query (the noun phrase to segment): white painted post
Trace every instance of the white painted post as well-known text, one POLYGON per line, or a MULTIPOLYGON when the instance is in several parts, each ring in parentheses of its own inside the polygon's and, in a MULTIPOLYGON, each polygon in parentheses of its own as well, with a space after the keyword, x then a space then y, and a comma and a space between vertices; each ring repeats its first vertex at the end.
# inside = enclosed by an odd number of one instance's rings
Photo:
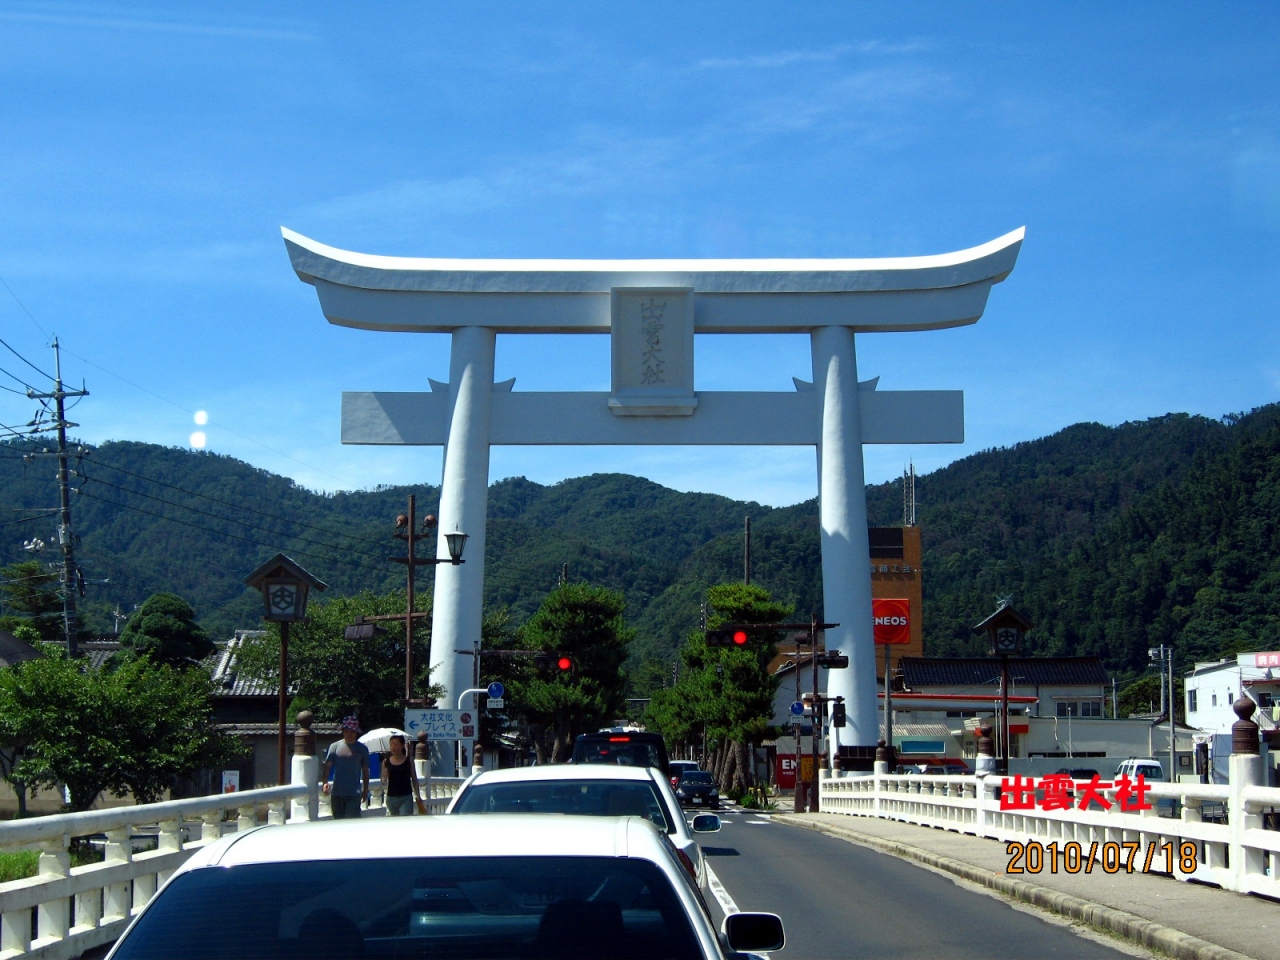
MULTIPOLYGON (((112 921, 121 919, 128 920, 131 911, 132 883, 128 879, 107 886, 104 891, 104 921, 112 921)), ((129 827, 106 831, 107 841, 104 852, 104 861, 112 863, 130 863, 134 857, 129 827)))
MULTIPOLYGON (((65 939, 69 931, 70 919, 70 898, 58 898, 42 902, 37 909, 37 944, 46 944, 65 939)), ((64 835, 58 839, 40 843, 41 850, 38 863, 38 876, 46 881, 55 877, 66 877, 70 876, 69 837, 64 835)))
MULTIPOLYGON (((436 556, 448 556, 445 535, 460 530, 468 535, 461 565, 440 564, 436 566, 430 663, 433 680, 446 688, 444 703, 451 703, 458 693, 472 685, 472 659, 454 651, 477 649, 481 632, 486 530, 490 424, 494 371, 495 331, 489 328, 464 326, 453 330, 450 366, 450 416, 448 437, 445 449, 436 556)), ((457 760, 440 755, 437 760, 448 764, 446 770, 455 771, 457 760)))
POLYGON ((309 789, 306 798, 296 798, 291 801, 289 822, 314 820, 319 818, 319 785, 320 759, 315 756, 297 755, 292 756, 291 775, 291 784, 296 785, 304 785, 309 789))
POLYGON ((1232 752, 1229 759, 1229 835, 1228 858, 1234 891, 1251 891, 1250 876, 1265 876, 1266 857, 1263 850, 1245 846, 1245 831, 1262 828, 1262 819, 1258 810, 1249 806, 1244 797, 1245 788, 1262 785, 1265 770, 1260 754, 1258 725, 1250 719, 1258 707, 1254 702, 1243 694, 1231 705, 1239 720, 1232 726, 1232 752))
POLYGON ((877 696, 865 486, 854 333, 848 327, 820 327, 811 334, 814 387, 821 403, 821 438, 818 447, 819 500, 824 619, 840 626, 826 631, 826 648, 840 650, 851 658, 849 668, 830 671, 827 695, 845 697, 847 726, 833 730, 829 748, 834 759, 841 745, 872 747, 878 741, 877 696))

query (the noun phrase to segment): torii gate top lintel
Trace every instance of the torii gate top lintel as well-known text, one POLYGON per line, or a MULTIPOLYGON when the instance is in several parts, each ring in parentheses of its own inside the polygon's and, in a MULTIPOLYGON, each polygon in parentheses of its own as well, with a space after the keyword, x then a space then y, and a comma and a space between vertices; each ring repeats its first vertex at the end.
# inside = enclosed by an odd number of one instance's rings
POLYGON ((316 287, 326 317, 334 324, 374 330, 446 333, 464 326, 484 326, 503 333, 609 333, 611 325, 610 294, 622 288, 686 288, 695 292, 694 323, 698 333, 798 333, 833 324, 867 332, 934 329, 974 323, 982 314, 990 287, 1004 279, 1015 266, 1025 227, 968 250, 921 257, 836 259, 519 260, 390 257, 339 250, 281 228, 292 265, 299 278, 316 287))

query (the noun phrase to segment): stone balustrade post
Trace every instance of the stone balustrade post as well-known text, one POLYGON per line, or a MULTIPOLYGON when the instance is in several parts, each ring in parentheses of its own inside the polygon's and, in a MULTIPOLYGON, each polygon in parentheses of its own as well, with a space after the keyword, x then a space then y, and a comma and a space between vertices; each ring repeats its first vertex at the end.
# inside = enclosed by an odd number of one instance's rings
POLYGON ((984 777, 996 772, 997 766, 994 747, 994 742, 991 735, 993 729, 989 720, 984 717, 978 727, 977 757, 975 763, 975 772, 977 776, 984 777))
POLYGON ((225 814, 223 810, 207 811, 201 815, 202 824, 201 831, 201 841, 211 842, 220 838, 224 831, 224 818, 225 814))
MULTIPOLYGON (((107 885, 103 892, 103 916, 106 921, 129 918, 132 905, 132 884, 128 879, 107 885)), ((133 861, 133 849, 129 828, 122 828, 107 831, 104 855, 104 861, 112 863, 128 863, 133 861)))
POLYGON ((1236 890, 1248 890, 1248 875, 1263 875, 1265 871, 1265 852, 1259 849, 1246 847, 1244 843, 1245 830, 1262 828, 1262 819, 1259 811, 1250 809, 1243 796, 1246 787, 1263 785, 1264 770, 1261 759, 1259 725, 1251 719, 1257 708, 1257 704, 1243 694, 1231 706, 1239 719, 1232 727, 1232 751, 1229 761, 1229 800, 1228 817, 1230 833, 1228 858, 1236 890))
POLYGON ((291 800, 289 822, 319 819, 320 773, 320 759, 315 755, 316 735, 312 729, 314 714, 308 710, 302 710, 297 715, 298 728, 294 737, 294 750, 291 767, 291 784, 304 785, 309 789, 306 797, 291 800))
MULTIPOLYGON (((57 898, 42 903, 37 907, 38 942, 49 942, 65 939, 70 928, 70 898, 57 898)), ((41 842, 38 866, 38 876, 44 880, 70 877, 69 836, 63 835, 60 839, 41 842)))
POLYGON ((256 805, 250 803, 250 805, 238 808, 237 833, 243 833, 258 826, 256 805))

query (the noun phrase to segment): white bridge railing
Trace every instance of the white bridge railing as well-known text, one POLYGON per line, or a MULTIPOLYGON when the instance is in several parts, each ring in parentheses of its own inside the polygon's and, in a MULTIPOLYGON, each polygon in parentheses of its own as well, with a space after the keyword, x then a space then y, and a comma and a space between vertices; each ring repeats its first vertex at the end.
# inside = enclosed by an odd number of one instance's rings
MULTIPOLYGON (((330 816, 328 798, 317 789, 318 760, 313 757, 294 757, 294 784, 220 795, 11 821, 0 824, 0 852, 39 850, 37 876, 0 884, 0 960, 69 960, 83 952, 112 942, 176 869, 194 853, 229 832, 250 829, 264 822, 281 826, 330 816), (72 838, 106 836, 104 861, 72 868, 69 851, 72 838), (149 846, 155 836, 155 849, 135 850, 140 839, 149 846)), ((432 777, 423 781, 423 798, 429 813, 442 813, 464 779, 432 777)), ((374 809, 382 806, 380 783, 371 781, 374 809)))
MULTIPOLYGON (((1152 809, 1122 813, 1113 788, 1099 791, 1113 806, 1109 809, 1078 809, 1078 800, 1067 810, 1001 809, 1001 776, 904 776, 879 773, 871 776, 830 778, 820 780, 820 809, 825 812, 896 820, 1024 845, 1024 868, 1030 875, 1048 868, 1049 856, 1061 856, 1070 844, 1076 863, 1112 872, 1129 868, 1171 874, 1179 879, 1209 882, 1230 890, 1280 898, 1280 831, 1264 828, 1264 815, 1280 810, 1280 789, 1258 786, 1259 757, 1232 757, 1230 785, 1150 783, 1147 795, 1152 809), (1180 804, 1181 817, 1159 816, 1159 808, 1173 809, 1173 800, 1180 804), (1032 844, 1038 844, 1035 861, 1026 863, 1032 844), (1129 852, 1137 852, 1136 865, 1129 852)), ((1076 781, 1074 793, 1078 799, 1085 782, 1076 781)))

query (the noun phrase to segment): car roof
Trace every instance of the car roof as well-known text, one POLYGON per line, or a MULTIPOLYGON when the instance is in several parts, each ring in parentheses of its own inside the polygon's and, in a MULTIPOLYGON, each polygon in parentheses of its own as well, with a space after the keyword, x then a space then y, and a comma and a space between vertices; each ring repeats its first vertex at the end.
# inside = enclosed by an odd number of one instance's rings
POLYGON ((460 856, 569 856, 636 857, 662 862, 665 858, 662 835, 643 817, 612 818, 534 814, 506 815, 502 814, 460 815, 446 817, 366 818, 262 827, 226 838, 193 857, 182 869, 204 866, 232 866, 268 862, 397 859, 409 856, 443 857, 460 856))
POLYGON ((610 780, 653 781, 654 775, 651 768, 646 766, 593 763, 583 764, 556 764, 486 771, 471 779, 466 786, 482 783, 487 784, 505 782, 530 782, 556 780, 610 780))

